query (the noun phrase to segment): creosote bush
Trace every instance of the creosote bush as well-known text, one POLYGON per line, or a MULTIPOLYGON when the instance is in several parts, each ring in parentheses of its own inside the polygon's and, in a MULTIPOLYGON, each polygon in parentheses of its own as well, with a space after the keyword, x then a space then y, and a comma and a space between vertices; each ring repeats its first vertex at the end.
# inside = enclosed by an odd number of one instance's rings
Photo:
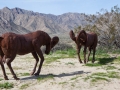
POLYGON ((58 43, 51 51, 53 52, 57 50, 66 50, 74 48, 70 45, 65 43, 58 43))

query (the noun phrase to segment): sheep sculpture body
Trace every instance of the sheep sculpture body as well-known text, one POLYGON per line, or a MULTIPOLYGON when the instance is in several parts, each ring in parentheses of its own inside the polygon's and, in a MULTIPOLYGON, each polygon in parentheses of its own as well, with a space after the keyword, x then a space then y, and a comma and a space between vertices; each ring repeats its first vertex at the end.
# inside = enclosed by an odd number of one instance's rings
POLYGON ((91 50, 93 50, 93 57, 92 61, 94 64, 95 59, 95 55, 97 43, 98 41, 97 34, 95 33, 86 33, 85 30, 81 30, 75 38, 75 36, 74 32, 71 30, 69 34, 71 39, 76 43, 77 52, 78 58, 80 63, 82 63, 80 56, 80 50, 83 45, 84 47, 84 52, 83 50, 84 54, 84 63, 87 63, 89 61, 89 57, 91 53, 91 50), (89 50, 88 57, 86 60, 86 53, 87 47, 89 50))
POLYGON ((37 31, 26 34, 23 35, 12 33, 11 32, 3 34, 0 38, 0 63, 3 73, 5 81, 6 80, 8 80, 4 66, 4 63, 6 63, 10 70, 12 74, 14 79, 18 80, 19 78, 18 79, 12 68, 11 63, 15 58, 17 54, 20 55, 24 55, 29 53, 33 53, 32 54, 36 61, 35 64, 33 71, 32 70, 31 75, 39 75, 39 74, 41 70, 42 65, 44 61, 44 57, 42 52, 40 48, 41 46, 45 45, 46 47, 45 54, 49 54, 50 50, 58 43, 59 39, 57 36, 56 36, 52 38, 45 32, 39 30, 37 31), (37 63, 38 65, 39 58, 40 56, 41 61, 38 68, 37 72, 35 74, 37 63))

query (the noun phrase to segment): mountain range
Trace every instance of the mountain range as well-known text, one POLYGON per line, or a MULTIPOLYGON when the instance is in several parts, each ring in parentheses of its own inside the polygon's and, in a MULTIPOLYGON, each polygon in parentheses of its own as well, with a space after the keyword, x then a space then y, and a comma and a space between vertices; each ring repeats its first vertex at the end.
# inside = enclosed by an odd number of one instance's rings
POLYGON ((87 24, 87 21, 84 19, 88 16, 83 13, 65 13, 61 15, 45 14, 31 11, 18 8, 15 8, 11 9, 7 7, 2 8, 4 9, 0 9, 0 34, 2 34, 6 32, 9 32, 22 33, 20 34, 25 33, 32 32, 37 30, 41 30, 51 34, 60 33, 64 33, 69 32, 72 28, 72 31, 75 27, 79 27, 78 26, 87 24))

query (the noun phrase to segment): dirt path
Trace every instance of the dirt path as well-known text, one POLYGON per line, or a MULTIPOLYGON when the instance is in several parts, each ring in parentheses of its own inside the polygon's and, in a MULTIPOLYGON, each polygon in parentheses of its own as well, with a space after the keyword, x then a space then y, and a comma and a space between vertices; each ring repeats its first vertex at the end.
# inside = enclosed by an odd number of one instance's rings
MULTIPOLYGON (((12 62, 12 65, 14 68, 15 73, 17 73, 17 76, 21 79, 17 81, 13 79, 11 74, 9 70, 6 65, 5 65, 7 72, 8 78, 11 80, 5 81, 6 80, 1 80, 0 83, 4 83, 6 82, 13 83, 14 88, 10 89, 13 90, 120 90, 120 79, 114 78, 110 78, 109 81, 100 80, 99 82, 92 83, 90 79, 89 79, 85 81, 85 79, 93 73, 99 72, 103 72, 107 73, 107 70, 103 66, 97 67, 92 67, 84 66, 84 64, 80 64, 77 59, 78 58, 74 58, 60 59, 57 61, 50 64, 45 64, 43 65, 41 73, 39 78, 37 77, 28 75, 28 73, 30 73, 32 71, 34 63, 35 62, 31 55, 27 55, 18 57, 12 62), (40 78, 41 77, 43 78, 40 78)), ((4 79, 3 78, 2 71, 0 69, 0 78, 4 79)), ((120 73, 119 67, 118 65, 117 69, 113 70, 115 71, 115 70, 120 73)), ((91 63, 90 61, 89 63, 91 63)), ((4 90, 6 90, 5 88, 4 90)))

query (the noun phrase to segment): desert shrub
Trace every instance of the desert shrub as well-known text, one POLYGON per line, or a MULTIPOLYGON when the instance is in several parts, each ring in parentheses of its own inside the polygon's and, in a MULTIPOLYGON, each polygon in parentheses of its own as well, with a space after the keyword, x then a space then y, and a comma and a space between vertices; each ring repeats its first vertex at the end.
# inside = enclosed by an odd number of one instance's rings
POLYGON ((59 43, 50 51, 53 52, 59 50, 66 50, 74 48, 69 44, 63 43, 59 43))
POLYGON ((98 44, 96 52, 97 54, 108 53, 113 53, 120 54, 120 48, 114 46, 110 47, 99 45, 98 44))
POLYGON ((0 89, 9 89, 13 88, 13 84, 8 82, 4 82, 6 83, 0 83, 0 89))

